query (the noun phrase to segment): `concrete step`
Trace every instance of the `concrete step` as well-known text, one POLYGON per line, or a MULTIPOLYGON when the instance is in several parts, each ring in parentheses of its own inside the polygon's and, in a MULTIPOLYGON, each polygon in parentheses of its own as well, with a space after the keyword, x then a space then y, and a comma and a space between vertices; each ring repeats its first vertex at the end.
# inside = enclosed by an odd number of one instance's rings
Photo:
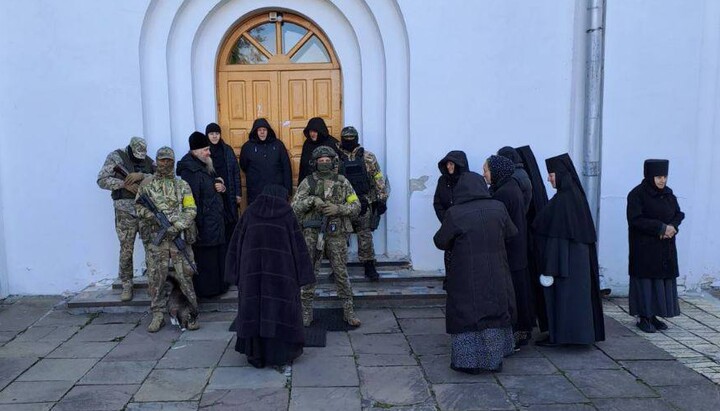
MULTIPOLYGON (((354 273, 352 277, 354 300, 357 307, 362 308, 443 306, 445 302, 445 292, 442 288, 443 275, 438 272, 422 272, 407 270, 382 272, 380 282, 369 282, 360 274, 354 273)), ((91 285, 67 301, 67 309, 78 313, 107 312, 139 312, 149 310, 150 300, 146 286, 146 278, 144 288, 138 280, 133 300, 128 302, 120 302, 120 291, 110 279, 91 285)), ((232 311, 237 309, 238 293, 236 286, 232 286, 226 294, 210 299, 200 299, 200 311, 232 311)), ((321 307, 340 307, 334 283, 328 281, 327 274, 321 274, 316 291, 316 306, 321 307)))

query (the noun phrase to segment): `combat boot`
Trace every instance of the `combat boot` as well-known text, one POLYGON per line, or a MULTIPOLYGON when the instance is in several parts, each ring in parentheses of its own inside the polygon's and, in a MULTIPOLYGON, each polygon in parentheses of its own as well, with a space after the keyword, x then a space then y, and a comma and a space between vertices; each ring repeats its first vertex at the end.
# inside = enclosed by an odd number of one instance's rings
POLYGON ((303 302, 302 305, 302 311, 303 325, 304 327, 308 327, 312 324, 313 320, 313 312, 312 303, 307 303, 303 302))
POLYGON ((120 300, 123 302, 131 301, 133 298, 133 283, 130 281, 124 281, 122 284, 122 291, 120 296, 120 300))
POLYGON ((354 312, 354 306, 352 300, 348 300, 343 303, 343 317, 346 322, 353 327, 358 327, 361 325, 361 321, 357 317, 354 312))
POLYGON ((147 332, 153 333, 157 332, 161 329, 164 324, 164 317, 163 313, 159 312, 154 312, 153 315, 152 319, 150 323, 147 328, 147 332))
POLYGON ((375 282, 379 281, 379 273, 377 272, 375 264, 375 260, 368 260, 370 261, 365 261, 364 264, 365 275, 371 282, 375 282))
POLYGON ((199 325, 197 318, 192 318, 188 320, 186 328, 187 330, 192 331, 198 330, 200 328, 199 325))

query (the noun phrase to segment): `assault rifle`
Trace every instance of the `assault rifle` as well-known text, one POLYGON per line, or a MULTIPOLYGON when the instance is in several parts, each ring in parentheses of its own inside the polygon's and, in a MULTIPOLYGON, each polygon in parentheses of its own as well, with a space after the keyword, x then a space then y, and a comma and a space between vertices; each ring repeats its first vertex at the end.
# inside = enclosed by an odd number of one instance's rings
POLYGON ((318 259, 322 258, 322 254, 324 250, 325 242, 324 236, 327 231, 329 218, 327 216, 323 216, 320 226, 316 245, 316 249, 317 253, 320 257, 318 259))
MULTIPOLYGON (((160 226, 161 230, 155 237, 152 242, 156 246, 160 244, 172 225, 164 213, 160 211, 151 199, 145 194, 140 194, 136 201, 139 204, 143 206, 153 213, 156 221, 160 226)), ((186 242, 179 236, 177 236, 173 239, 173 243, 180 252, 195 274, 200 275, 195 264, 188 253, 186 242)))
POLYGON ((114 166, 113 171, 119 175, 123 178, 126 178, 129 174, 129 172, 121 165, 119 164, 114 166))

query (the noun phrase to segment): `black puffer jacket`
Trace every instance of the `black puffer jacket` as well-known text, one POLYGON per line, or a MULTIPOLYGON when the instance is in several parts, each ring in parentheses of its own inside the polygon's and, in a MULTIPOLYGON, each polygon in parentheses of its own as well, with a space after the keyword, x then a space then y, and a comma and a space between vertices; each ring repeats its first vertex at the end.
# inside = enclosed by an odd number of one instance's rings
POLYGON ((276 134, 265 118, 255 120, 247 142, 242 146, 239 161, 240 167, 245 174, 247 187, 247 199, 248 205, 254 201, 266 185, 275 184, 283 186, 291 193, 292 189, 292 174, 290 162, 286 147, 281 140, 277 139, 276 134), (256 130, 261 127, 265 127, 268 131, 268 137, 263 141, 258 138, 256 130))
POLYGON ((327 146, 338 152, 337 143, 338 145, 338 140, 331 136, 323 119, 319 117, 315 117, 310 119, 306 127, 303 131, 306 139, 303 145, 300 163, 297 185, 299 186, 303 179, 313 172, 314 168, 310 163, 312 159, 312 154, 315 149, 321 146, 327 146), (318 131, 318 137, 316 141, 313 141, 310 137, 309 133, 311 130, 318 131))
POLYGON ((453 189, 458 180, 459 176, 468 171, 469 171, 467 156, 463 151, 450 151, 443 159, 438 162, 438 167, 440 171, 441 175, 438 180, 434 197, 433 205, 438 219, 442 223, 444 214, 454 203, 453 189), (447 170, 446 165, 450 160, 456 165, 454 174, 450 175, 447 170))
POLYGON ((503 328, 512 326, 516 313, 515 296, 505 248, 506 239, 517 234, 517 230, 502 203, 491 198, 482 176, 472 172, 466 172, 460 177, 455 189, 455 205, 447 211, 441 227, 434 237, 435 244, 439 249, 452 251, 451 267, 447 279, 446 331, 450 334, 478 331, 489 328, 503 328))
POLYGON ((195 157, 191 153, 187 153, 177 164, 177 174, 190 185, 197 208, 196 222, 198 230, 198 238, 194 246, 214 246, 226 243, 223 197, 214 188, 214 180, 216 176, 209 173, 204 163, 195 157))

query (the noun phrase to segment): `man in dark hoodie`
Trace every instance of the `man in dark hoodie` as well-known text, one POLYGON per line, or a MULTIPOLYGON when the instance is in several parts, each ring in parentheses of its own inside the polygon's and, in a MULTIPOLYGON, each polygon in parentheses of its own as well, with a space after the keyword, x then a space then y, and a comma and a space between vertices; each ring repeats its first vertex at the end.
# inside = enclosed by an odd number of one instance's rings
POLYGON ((290 194, 292 191, 292 172, 289 157, 285 146, 282 141, 277 138, 275 133, 267 120, 262 117, 254 121, 248 140, 241 148, 239 164, 245 174, 247 189, 247 197, 249 206, 267 185, 273 184, 282 185, 290 194))
POLYGON ((240 175, 237 161, 232 147, 225 143, 222 139, 220 126, 215 123, 211 123, 206 126, 206 134, 210 141, 210 151, 213 164, 217 175, 223 179, 225 183, 226 190, 222 195, 224 203, 225 217, 225 227, 226 239, 228 242, 238 219, 238 207, 241 202, 241 186, 240 175))
POLYGON ((529 176, 525 169, 521 158, 516 149, 506 146, 498 150, 497 155, 510 159, 514 163, 515 169, 512 176, 518 184, 522 192, 524 201, 525 213, 527 213, 529 209, 533 194, 533 187, 529 176))
POLYGON ((190 151, 180 161, 177 166, 177 174, 190 185, 197 208, 197 215, 195 220, 197 227, 197 240, 193 245, 193 250, 200 275, 193 278, 195 290, 199 297, 212 297, 226 292, 228 287, 224 280, 224 274, 226 247, 224 205, 222 194, 227 190, 223 179, 217 176, 210 152, 210 141, 207 136, 200 132, 194 131, 189 139, 190 151))
POLYGON ((314 167, 311 163, 313 159, 312 153, 317 148, 323 146, 329 147, 337 153, 337 148, 338 140, 330 135, 327 127, 323 119, 319 117, 314 117, 309 120, 307 125, 303 131, 306 139, 303 145, 302 149, 297 186, 309 175, 313 173, 314 167))

